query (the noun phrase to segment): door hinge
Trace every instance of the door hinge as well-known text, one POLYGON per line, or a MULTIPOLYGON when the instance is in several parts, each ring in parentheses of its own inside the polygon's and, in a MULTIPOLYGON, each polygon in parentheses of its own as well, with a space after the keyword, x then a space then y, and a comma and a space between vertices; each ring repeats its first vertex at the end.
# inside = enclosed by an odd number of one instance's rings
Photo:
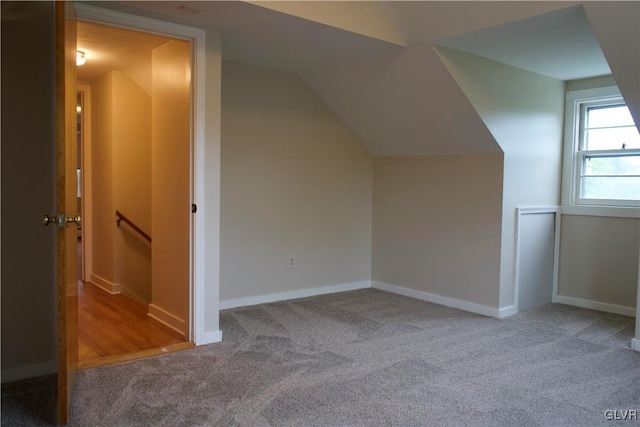
POLYGON ((192 213, 196 213, 197 211, 197 206, 196 204, 192 204, 191 207, 191 211, 192 213))

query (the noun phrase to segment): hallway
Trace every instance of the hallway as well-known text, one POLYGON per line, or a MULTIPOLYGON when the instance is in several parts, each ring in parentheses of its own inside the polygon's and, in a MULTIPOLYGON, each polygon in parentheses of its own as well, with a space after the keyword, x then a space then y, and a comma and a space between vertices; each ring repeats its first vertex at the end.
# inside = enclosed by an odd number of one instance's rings
POLYGON ((148 316, 146 307, 123 295, 111 295, 92 284, 78 282, 78 358, 81 369, 85 363, 109 356, 120 356, 139 351, 168 346, 185 342, 181 335, 148 316))
POLYGON ((78 361, 81 368, 101 365, 150 355, 146 353, 136 354, 142 351, 156 349, 149 354, 161 353, 167 350, 158 348, 182 344, 191 348, 191 343, 186 342, 180 334, 148 316, 147 307, 123 295, 111 295, 91 283, 81 281, 81 244, 78 243, 78 361))

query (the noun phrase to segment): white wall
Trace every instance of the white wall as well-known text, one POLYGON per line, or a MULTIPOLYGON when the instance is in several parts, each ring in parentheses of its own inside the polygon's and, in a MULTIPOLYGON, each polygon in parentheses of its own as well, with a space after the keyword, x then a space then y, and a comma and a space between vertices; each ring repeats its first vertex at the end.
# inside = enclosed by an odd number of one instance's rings
POLYGON ((1 34, 2 94, 1 200, 2 206, 2 265, 1 269, 2 295, 1 317, 2 383, 56 372, 56 262, 56 230, 54 226, 42 227, 43 213, 55 214, 55 196, 54 53, 53 3, 13 3, 3 2, 1 34))
POLYGON ((564 82, 454 50, 438 47, 444 62, 504 152, 504 169, 502 215, 500 275, 500 308, 514 305, 515 214, 518 206, 558 205, 560 201, 563 121, 564 105, 564 82))
MULTIPOLYGON (((221 126, 221 32, 214 28, 207 28, 206 33, 206 46, 205 57, 206 75, 205 88, 196 88, 200 93, 204 92, 205 122, 205 139, 204 166, 205 198, 203 202, 206 216, 203 233, 206 244, 203 255, 204 297, 202 301, 195 301, 201 305, 204 319, 204 329, 211 342, 219 338, 220 267, 220 172, 221 126)), ((203 49, 202 45, 196 48, 203 49)))
POLYGON ((375 159, 374 186, 372 280, 379 282, 425 292, 493 308, 498 308, 500 265, 500 243, 503 158, 501 154, 472 155, 385 157, 375 159))
POLYGON ((222 134, 221 301, 370 280, 371 250, 372 158, 299 76, 275 70, 225 62, 222 69, 222 134), (295 255, 295 269, 287 269, 288 255, 295 255))

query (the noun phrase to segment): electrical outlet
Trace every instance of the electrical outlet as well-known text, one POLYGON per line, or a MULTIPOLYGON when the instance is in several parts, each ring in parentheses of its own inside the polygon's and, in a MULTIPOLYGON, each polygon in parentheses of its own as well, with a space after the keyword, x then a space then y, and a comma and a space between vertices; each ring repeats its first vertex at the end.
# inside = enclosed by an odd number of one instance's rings
POLYGON ((288 258, 288 269, 295 269, 295 256, 291 255, 288 258))

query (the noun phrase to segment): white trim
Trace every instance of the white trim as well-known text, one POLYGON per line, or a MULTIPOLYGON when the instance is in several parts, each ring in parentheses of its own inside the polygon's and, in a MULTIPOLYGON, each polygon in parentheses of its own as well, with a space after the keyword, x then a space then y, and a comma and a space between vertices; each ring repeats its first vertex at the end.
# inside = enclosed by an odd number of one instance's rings
POLYGON ((640 218, 640 209, 633 207, 611 207, 605 206, 563 205, 561 211, 562 215, 574 215, 611 217, 632 218, 640 218))
MULTIPOLYGON (((190 289, 190 315, 189 336, 196 345, 221 341, 221 335, 219 341, 210 341, 205 330, 205 256, 207 245, 205 239, 205 220, 206 216, 205 203, 206 196, 205 185, 205 145, 205 88, 206 34, 203 30, 198 36, 192 39, 192 56, 195 62, 194 66, 196 79, 192 82, 193 102, 193 120, 192 187, 192 201, 197 207, 197 213, 192 215, 192 243, 191 254, 192 268, 190 272, 193 285, 190 289)), ((220 280, 217 275, 214 280, 220 280)))
POLYGON ((562 218, 561 207, 555 217, 555 231, 554 254, 553 283, 552 303, 556 303, 559 292, 559 276, 560 254, 561 232, 562 218))
POLYGON ((81 3, 75 4, 78 21, 95 23, 100 24, 105 24, 109 26, 147 32, 165 36, 190 40, 204 35, 204 30, 197 28, 162 20, 102 8, 81 3))
POLYGON ((371 287, 371 282, 366 281, 355 282, 337 285, 333 285, 293 291, 271 294, 242 298, 220 301, 220 309, 223 310, 227 309, 261 304, 274 302, 308 297, 327 294, 363 289, 371 287))
POLYGON ((491 317, 500 318, 506 317, 515 314, 515 307, 511 306, 505 307, 501 309, 490 307, 448 297, 438 295, 426 292, 388 284, 380 282, 372 281, 372 287, 380 290, 430 302, 458 309, 491 317))
POLYGON ((96 274, 92 273, 90 277, 90 282, 97 287, 112 295, 116 295, 121 293, 121 285, 113 283, 107 280, 96 274))
POLYGON ((163 309, 153 304, 148 304, 148 316, 161 323, 184 336, 185 336, 186 322, 182 319, 163 309))
POLYGON ((517 314, 517 309, 516 307, 512 305, 512 306, 503 307, 498 310, 498 314, 497 318, 502 319, 517 314))
POLYGON ((632 317, 636 317, 636 308, 632 307, 623 306, 583 299, 559 295, 557 297, 557 302, 562 304, 595 310, 632 317))
POLYGON ((595 102, 603 102, 616 99, 625 102, 617 86, 602 87, 566 92, 563 146, 562 177, 561 194, 562 214, 640 218, 640 210, 635 201, 609 201, 610 205, 602 206, 607 200, 593 200, 579 199, 577 192, 580 172, 579 162, 580 126, 582 119, 580 106, 595 102))
POLYGON ((1 375, 1 382, 5 383, 54 374, 57 372, 57 363, 55 359, 41 364, 29 365, 11 369, 2 370, 1 375))
POLYGON ((202 337, 202 342, 199 342, 198 345, 203 345, 221 342, 222 340, 223 333, 219 330, 214 330, 216 331, 205 331, 202 337))
POLYGON ((602 87, 585 89, 571 91, 567 91, 565 97, 565 101, 571 101, 594 98, 608 98, 617 96, 621 96, 620 89, 616 86, 606 86, 602 87))
POLYGON ((513 307, 516 309, 514 314, 518 312, 519 299, 520 259, 520 228, 521 218, 523 215, 546 214, 554 214, 554 251, 553 262, 552 285, 552 293, 551 298, 554 303, 558 290, 559 257, 560 233, 560 206, 554 206, 516 207, 515 235, 514 276, 514 296, 513 307))
MULTIPOLYGON (((191 41, 192 48, 193 74, 192 87, 192 118, 193 122, 192 153, 192 202, 198 205, 198 213, 192 217, 192 228, 190 258, 192 262, 190 274, 190 312, 189 317, 192 321, 188 331, 189 339, 196 344, 204 343, 205 325, 205 284, 204 275, 205 253, 209 247, 215 247, 219 242, 205 242, 202 231, 205 226, 205 181, 204 177, 205 161, 204 157, 205 143, 205 112, 206 48, 205 44, 206 32, 202 29, 140 16, 109 10, 80 3, 76 5, 78 21, 83 21, 153 33, 191 41)), ((215 282, 208 285, 218 290, 215 282)), ((212 280, 219 281, 217 275, 212 280)), ((209 192, 218 191, 220 189, 213 189, 209 192)))
POLYGON ((636 312, 635 333, 635 337, 632 340, 631 345, 634 350, 640 351, 640 253, 638 259, 638 284, 637 289, 636 312))

